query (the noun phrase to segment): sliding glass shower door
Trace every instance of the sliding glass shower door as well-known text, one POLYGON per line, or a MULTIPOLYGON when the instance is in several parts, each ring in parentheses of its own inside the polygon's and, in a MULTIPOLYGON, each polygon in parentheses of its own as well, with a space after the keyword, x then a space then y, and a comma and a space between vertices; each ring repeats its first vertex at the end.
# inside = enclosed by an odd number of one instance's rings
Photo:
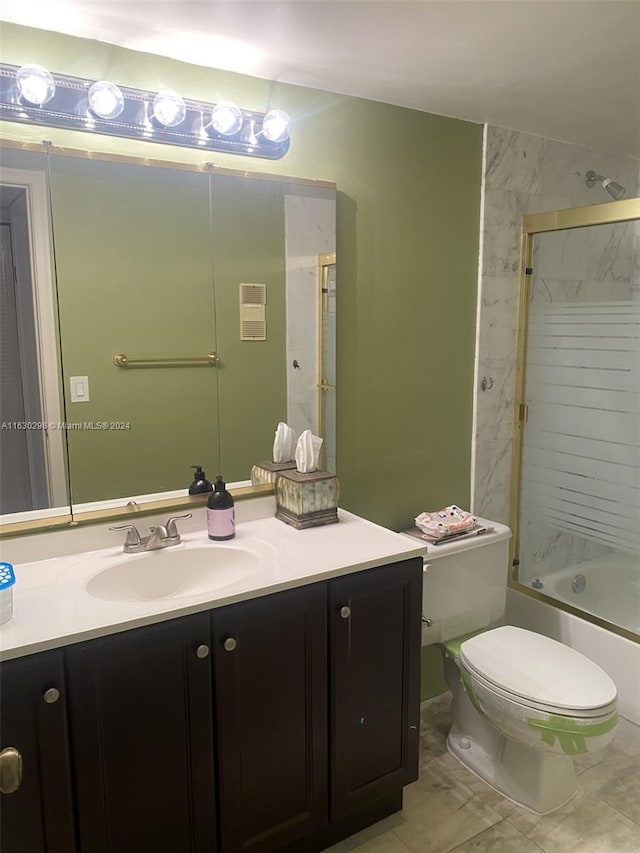
POLYGON ((532 236, 526 314, 521 415, 517 579, 521 584, 629 632, 640 633, 640 299, 639 222, 634 220, 537 233, 532 236))

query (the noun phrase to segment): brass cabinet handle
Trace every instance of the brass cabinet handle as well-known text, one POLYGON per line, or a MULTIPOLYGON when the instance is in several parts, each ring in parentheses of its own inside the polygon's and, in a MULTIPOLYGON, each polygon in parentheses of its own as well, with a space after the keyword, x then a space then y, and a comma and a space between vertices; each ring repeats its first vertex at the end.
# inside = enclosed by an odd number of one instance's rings
POLYGON ((223 646, 226 651, 230 652, 235 650, 237 646, 237 641, 232 637, 227 637, 224 641, 223 646))
POLYGON ((20 786, 22 779, 22 757, 18 750, 13 747, 8 747, 0 752, 0 792, 4 794, 9 794, 17 791, 20 786))
POLYGON ((197 658, 204 659, 208 657, 210 651, 208 645, 202 644, 197 647, 196 652, 197 658))
POLYGON ((351 610, 349 606, 342 606, 339 611, 339 615, 344 619, 348 619, 349 618, 351 614, 351 610))
POLYGON ((60 693, 58 689, 53 687, 46 690, 43 695, 43 699, 45 703, 50 704, 56 703, 60 697, 60 693))

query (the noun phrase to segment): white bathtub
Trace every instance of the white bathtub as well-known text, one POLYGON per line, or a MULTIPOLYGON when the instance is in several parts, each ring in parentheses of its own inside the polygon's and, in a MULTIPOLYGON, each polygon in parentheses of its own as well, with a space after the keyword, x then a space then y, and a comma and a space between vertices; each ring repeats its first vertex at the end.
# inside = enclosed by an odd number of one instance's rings
MULTIPOLYGON (((625 638, 514 589, 507 589, 506 623, 535 631, 560 641, 591 658, 607 672, 618 688, 618 704, 620 716, 629 724, 629 737, 640 740, 640 644, 625 638)), ((571 578, 579 572, 584 573, 584 562, 572 568, 565 579, 560 571, 556 580, 560 590, 571 589, 571 578)), ((552 583, 551 576, 542 577, 545 586, 542 591, 548 593, 547 585, 552 583)), ((612 585, 612 575, 605 576, 612 585)), ((623 588, 619 593, 626 594, 623 588)))
MULTIPOLYGON (((588 560, 541 576, 541 592, 630 631, 640 634, 640 566, 637 558, 627 554, 613 554, 588 560)), ((529 585, 535 589, 535 582, 529 585)))

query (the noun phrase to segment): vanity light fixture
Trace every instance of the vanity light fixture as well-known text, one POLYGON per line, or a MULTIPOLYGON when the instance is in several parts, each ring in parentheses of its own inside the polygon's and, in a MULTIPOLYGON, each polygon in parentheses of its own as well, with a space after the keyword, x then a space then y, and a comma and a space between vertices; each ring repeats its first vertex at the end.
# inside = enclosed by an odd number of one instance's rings
POLYGON ((289 137, 290 131, 290 118, 283 110, 274 109, 267 113, 264 118, 262 126, 262 133, 265 138, 272 142, 279 142, 289 137))
POLYGON ((16 82, 21 101, 40 106, 49 102, 55 96, 56 86, 52 74, 44 67, 37 64, 29 64, 19 68, 16 73, 16 82))
POLYGON ((284 111, 276 109, 263 113, 242 109, 229 101, 221 101, 216 104, 182 98, 177 92, 166 90, 156 93, 118 85, 108 80, 92 81, 87 79, 52 73, 42 66, 30 64, 21 67, 0 63, 0 118, 11 121, 90 132, 271 159, 280 159, 289 150, 291 119, 284 111))
POLYGON ((124 111, 124 97, 119 87, 108 81, 98 81, 89 87, 88 98, 89 106, 93 114, 99 118, 112 120, 118 117, 124 111))
POLYGON ((184 100, 178 93, 166 90, 157 94, 153 102, 153 118, 165 127, 176 127, 183 123, 186 116, 186 106, 184 100))
POLYGON ((224 136, 231 136, 237 133, 241 129, 243 122, 243 118, 241 110, 234 104, 230 102, 221 102, 214 106, 211 115, 211 125, 216 132, 224 136))

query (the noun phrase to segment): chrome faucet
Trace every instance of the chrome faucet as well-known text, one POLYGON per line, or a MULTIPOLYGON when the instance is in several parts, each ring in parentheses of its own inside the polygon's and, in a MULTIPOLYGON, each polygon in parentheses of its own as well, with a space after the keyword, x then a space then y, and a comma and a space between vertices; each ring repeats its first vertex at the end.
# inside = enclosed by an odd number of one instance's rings
POLYGON ((187 514, 170 517, 164 525, 158 525, 150 528, 150 534, 142 538, 135 525, 127 525, 111 526, 109 530, 128 530, 123 547, 124 553, 131 554, 160 549, 179 544, 181 540, 176 524, 176 519, 191 518, 192 512, 187 514))

